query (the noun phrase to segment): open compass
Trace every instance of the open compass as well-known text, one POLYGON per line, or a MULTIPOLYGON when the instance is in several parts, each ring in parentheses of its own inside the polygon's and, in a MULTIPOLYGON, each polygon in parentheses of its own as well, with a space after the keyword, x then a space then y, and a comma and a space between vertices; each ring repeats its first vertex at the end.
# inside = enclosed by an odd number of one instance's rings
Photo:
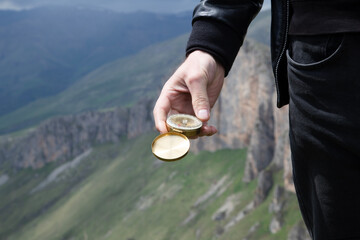
POLYGON ((155 138, 152 144, 152 151, 155 156, 159 159, 165 161, 174 161, 178 160, 182 158, 188 153, 190 146, 190 142, 188 137, 192 137, 198 135, 202 126, 202 122, 194 116, 185 114, 176 114, 169 116, 166 122, 168 133, 162 134, 155 138))

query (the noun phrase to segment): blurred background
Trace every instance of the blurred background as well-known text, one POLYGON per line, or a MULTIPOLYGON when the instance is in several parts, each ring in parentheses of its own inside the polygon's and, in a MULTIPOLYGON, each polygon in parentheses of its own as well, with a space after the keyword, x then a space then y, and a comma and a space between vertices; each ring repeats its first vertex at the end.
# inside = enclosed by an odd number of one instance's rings
MULTIPOLYGON (((195 0, 154 0, 150 1, 142 0, 135 0, 131 1, 125 0, 120 1, 112 0, 106 0, 102 1, 98 0, 55 0, 51 2, 44 0, 3 0, 0 4, 0 9, 7 10, 21 10, 30 9, 43 6, 76 6, 89 7, 99 9, 106 9, 119 12, 124 12, 145 11, 163 13, 177 13, 187 11, 192 11, 194 7, 199 1, 195 0)), ((264 4, 264 8, 266 9, 270 8, 270 0, 265 0, 264 4)))
POLYGON ((191 14, 198 1, 192 0, 134 0, 130 1, 98 0, 0 0, 0 239, 60 239, 64 240, 79 239, 169 240, 218 239, 287 239, 292 240, 308 238, 299 212, 292 181, 288 135, 287 108, 277 109, 275 102, 276 96, 270 64, 269 36, 270 28, 270 1, 265 1, 263 9, 251 25, 245 42, 225 83, 222 94, 212 112, 212 122, 220 130, 216 136, 192 141, 190 153, 181 161, 165 163, 158 160, 151 154, 151 142, 157 134, 152 117, 152 109, 163 84, 184 59, 186 42, 191 29, 191 14))

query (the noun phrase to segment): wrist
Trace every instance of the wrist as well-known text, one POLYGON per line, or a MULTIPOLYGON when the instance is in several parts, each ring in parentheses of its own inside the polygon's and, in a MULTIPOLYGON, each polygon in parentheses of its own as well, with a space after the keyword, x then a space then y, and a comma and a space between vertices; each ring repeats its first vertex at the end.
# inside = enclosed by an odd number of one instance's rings
POLYGON ((218 59, 211 54, 206 51, 200 50, 194 50, 187 55, 187 59, 190 58, 197 59, 207 65, 212 65, 216 67, 214 68, 213 68, 216 72, 221 74, 222 72, 222 75, 225 75, 225 69, 224 67, 218 59))

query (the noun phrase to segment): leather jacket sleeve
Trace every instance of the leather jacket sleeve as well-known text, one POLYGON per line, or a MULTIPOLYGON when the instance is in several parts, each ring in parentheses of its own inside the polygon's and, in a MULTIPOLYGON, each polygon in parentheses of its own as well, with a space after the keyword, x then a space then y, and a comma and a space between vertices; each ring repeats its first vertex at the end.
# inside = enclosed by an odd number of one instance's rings
POLYGON ((242 44, 250 23, 260 10, 264 0, 202 0, 198 6, 194 9, 192 22, 193 28, 187 46, 186 53, 188 54, 195 50, 201 50, 209 53, 218 61, 222 64, 225 69, 225 74, 227 75, 242 44))

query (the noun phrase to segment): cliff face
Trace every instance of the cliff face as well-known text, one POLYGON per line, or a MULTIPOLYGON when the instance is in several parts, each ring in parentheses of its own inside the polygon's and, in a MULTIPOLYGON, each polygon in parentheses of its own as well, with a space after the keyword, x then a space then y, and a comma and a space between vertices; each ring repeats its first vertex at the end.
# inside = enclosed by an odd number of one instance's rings
POLYGON ((276 106, 276 93, 270 61, 270 52, 268 48, 264 46, 251 41, 245 41, 245 42, 235 61, 232 69, 224 84, 222 92, 212 112, 212 117, 210 124, 215 125, 218 129, 218 134, 210 138, 201 139, 197 140, 192 143, 192 150, 196 152, 202 150, 214 151, 223 148, 231 148, 248 147, 248 153, 244 177, 244 181, 248 182, 257 177, 259 173, 272 163, 278 168, 285 168, 285 181, 287 189, 293 191, 291 176, 290 154, 288 136, 288 111, 286 106, 279 110, 276 106))
POLYGON ((49 120, 43 123, 35 130, 25 137, 13 141, 9 140, 1 145, 0 152, 0 162, 10 161, 13 166, 20 168, 40 168, 49 162, 69 160, 79 155, 87 150, 95 144, 110 142, 117 142, 121 138, 127 137, 131 138, 143 133, 151 130, 153 125, 151 117, 151 107, 153 104, 151 99, 146 99, 141 101, 130 109, 120 108, 104 112, 88 112, 77 115, 58 117, 49 120))
MULTIPOLYGON (((292 173, 292 168, 290 147, 289 138, 289 127, 288 110, 288 106, 287 106, 280 109, 276 108, 274 110, 274 119, 275 124, 274 128, 275 138, 275 146, 273 158, 272 162, 273 162, 275 166, 279 169, 284 169, 284 185, 286 189, 295 193, 295 189, 293 184, 292 173)), ((274 96, 273 102, 276 107, 276 99, 274 96)))
MULTIPOLYGON (((230 148, 249 147, 253 130, 259 117, 259 110, 260 106, 265 111, 272 107, 271 99, 274 91, 273 87, 272 76, 270 68, 270 57, 268 49, 262 45, 253 42, 245 41, 245 42, 233 65, 232 69, 224 84, 221 94, 216 104, 213 109, 210 123, 217 126, 219 132, 216 136, 206 139, 201 139, 192 150, 215 150, 221 148, 230 148)), ((265 122, 273 122, 272 117, 264 113, 263 117, 270 117, 270 119, 266 119, 265 122)))

